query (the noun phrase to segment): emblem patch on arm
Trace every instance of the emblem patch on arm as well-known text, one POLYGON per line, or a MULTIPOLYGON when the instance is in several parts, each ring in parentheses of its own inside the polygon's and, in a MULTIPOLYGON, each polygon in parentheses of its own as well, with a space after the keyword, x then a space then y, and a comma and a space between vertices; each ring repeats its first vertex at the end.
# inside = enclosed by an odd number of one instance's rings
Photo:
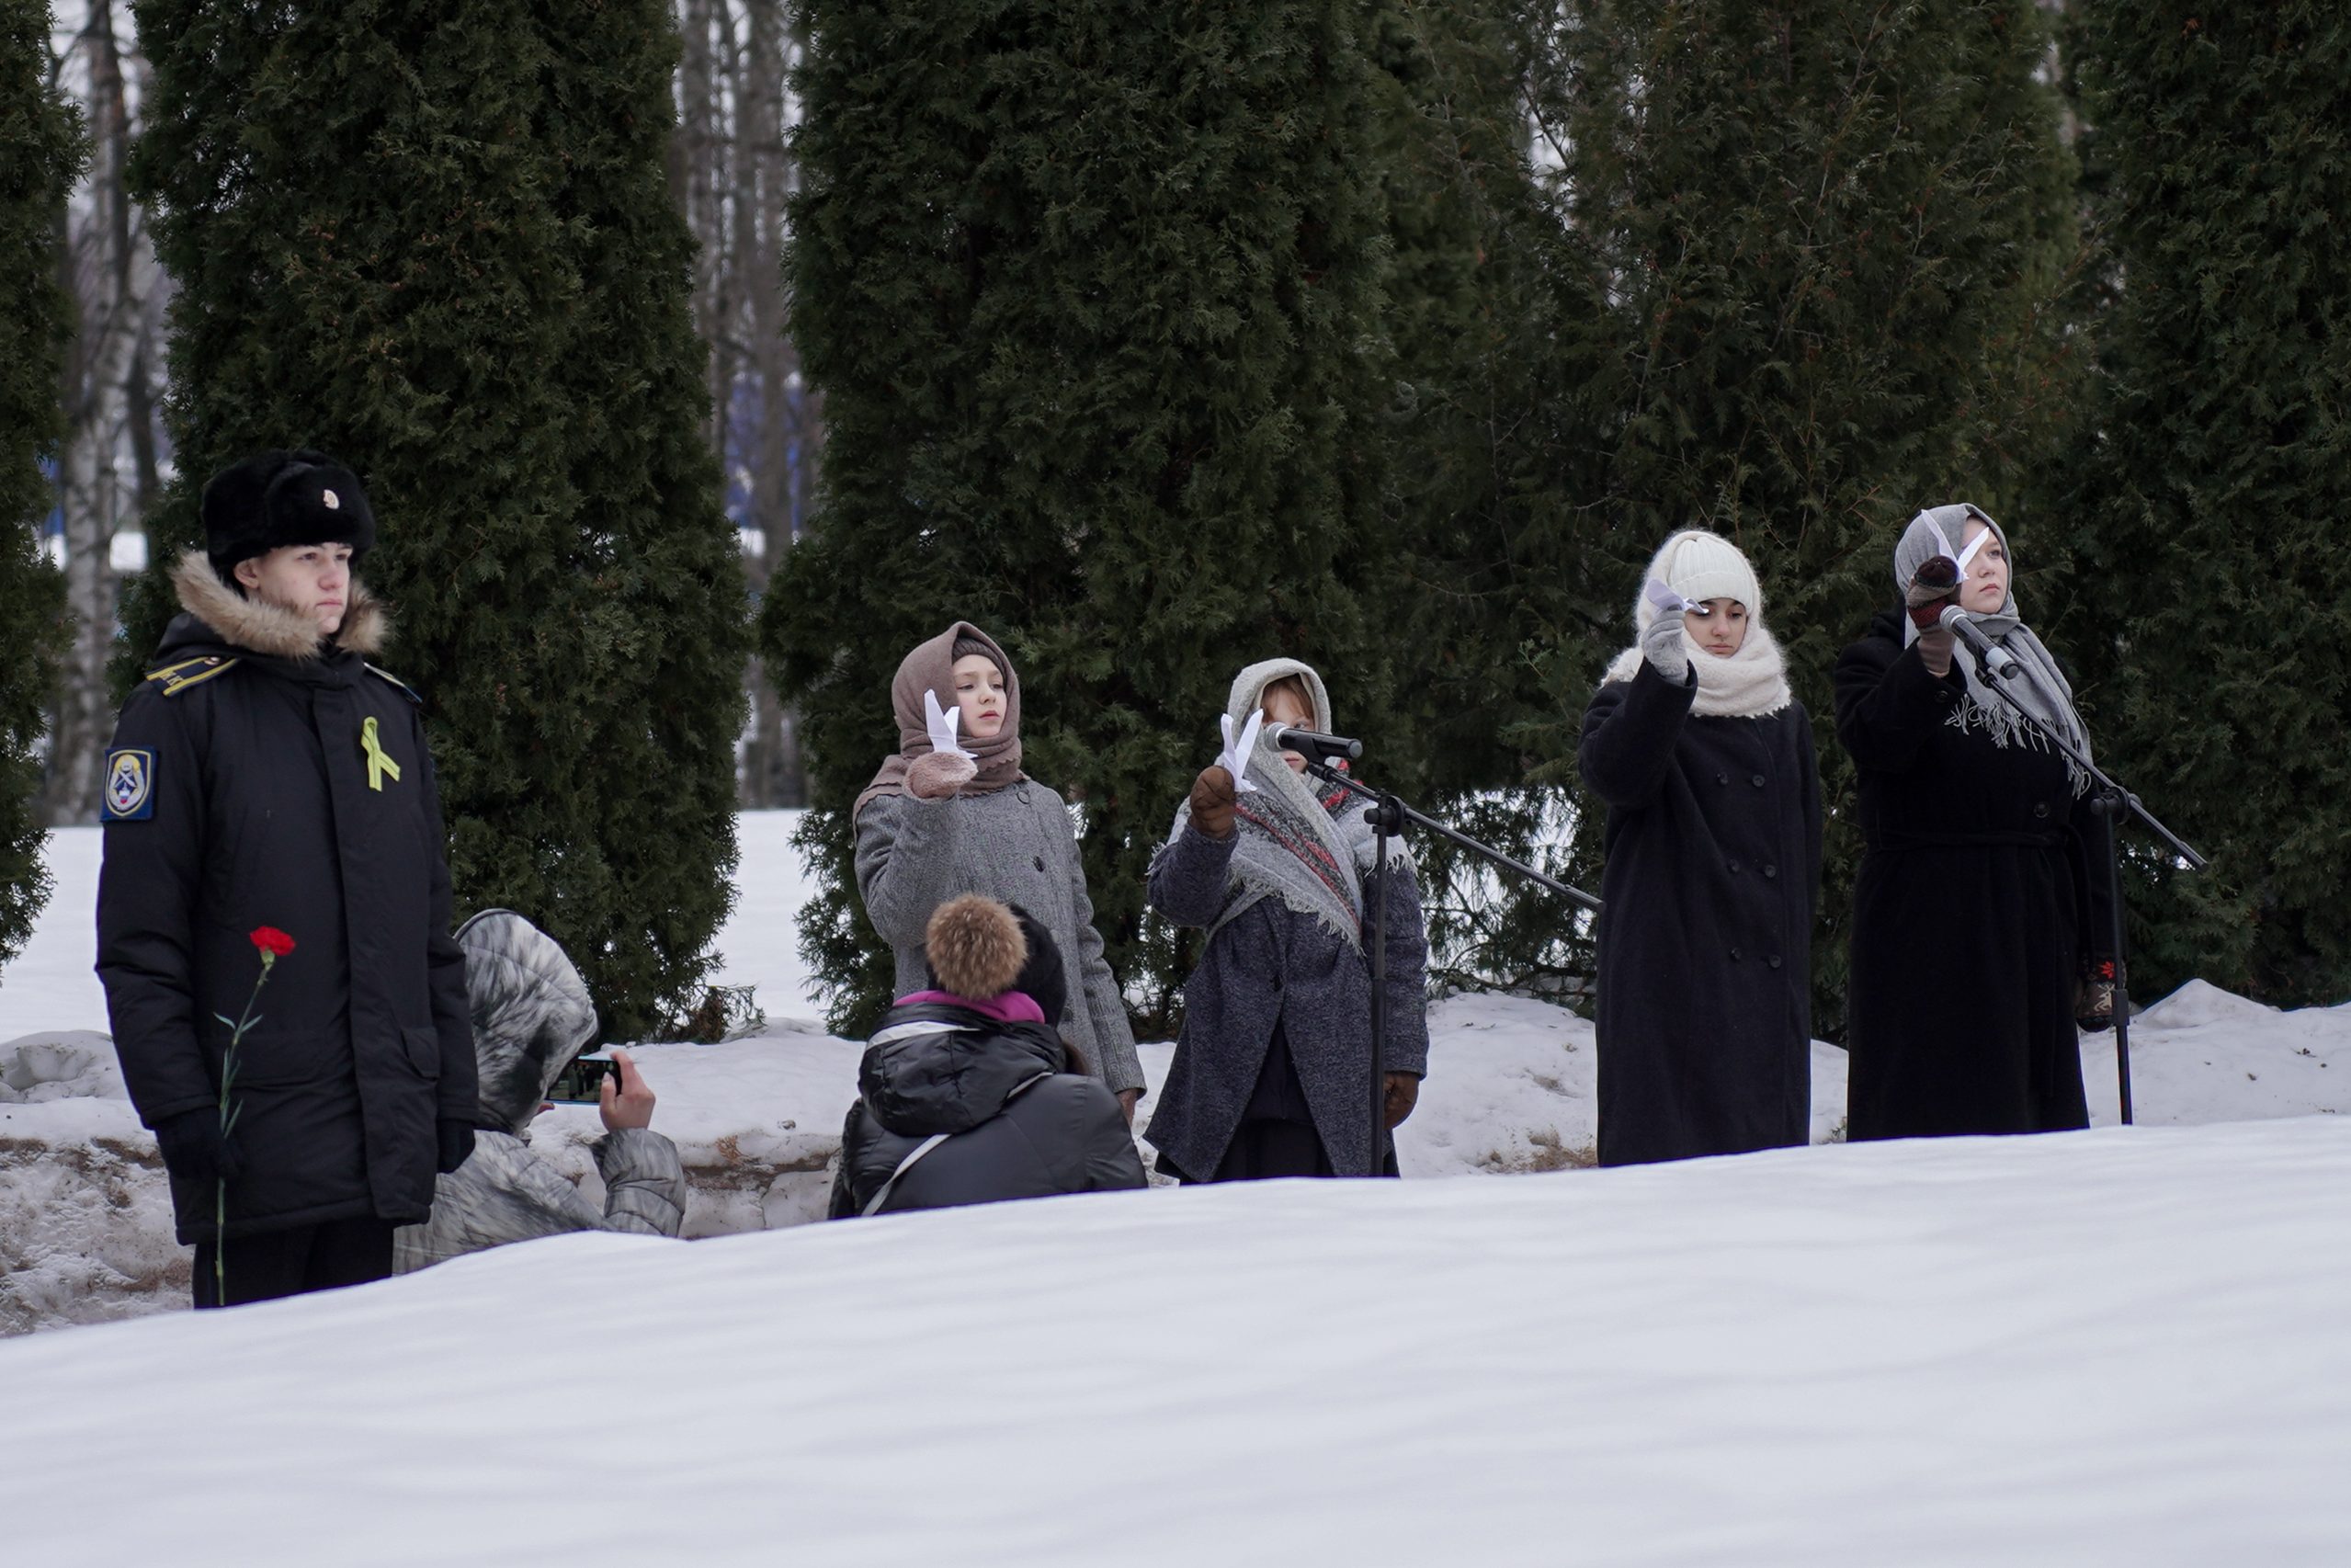
POLYGON ((149 821, 153 813, 153 794, 154 755, 151 749, 120 748, 108 751, 102 806, 102 821, 149 821))

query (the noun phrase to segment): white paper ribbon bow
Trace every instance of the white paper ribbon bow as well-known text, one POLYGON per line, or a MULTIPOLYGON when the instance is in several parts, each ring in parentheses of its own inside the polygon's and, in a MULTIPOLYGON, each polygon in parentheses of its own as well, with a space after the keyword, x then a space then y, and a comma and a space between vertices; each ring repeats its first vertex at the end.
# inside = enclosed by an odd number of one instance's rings
POLYGON ((1224 767, 1234 780, 1236 792, 1253 792, 1258 788, 1246 778, 1246 760, 1255 755, 1263 723, 1262 711, 1250 714, 1241 731, 1237 742, 1231 714, 1221 715, 1219 719, 1224 745, 1214 765, 1224 767))
POLYGON ((926 690, 925 696, 926 722, 929 742, 935 754, 977 759, 960 744, 958 735, 960 713, 960 705, 943 710, 935 690, 926 690))

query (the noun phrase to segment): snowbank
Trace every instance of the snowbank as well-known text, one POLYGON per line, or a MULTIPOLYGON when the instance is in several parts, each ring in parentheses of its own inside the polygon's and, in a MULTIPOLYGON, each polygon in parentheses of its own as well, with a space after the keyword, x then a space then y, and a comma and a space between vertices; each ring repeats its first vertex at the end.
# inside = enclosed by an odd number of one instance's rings
POLYGON ((812 1562, 869 1564, 1604 1563, 1626 1565, 2331 1564, 2351 1560, 2351 1339, 2340 1327, 2351 1271, 2351 1126, 2304 1120, 1845 1147, 1501 1182, 1312 1183, 1097 1196, 679 1243, 588 1235, 501 1250, 380 1285, 201 1317, 187 1313, 0 1343, 9 1551, 24 1561, 336 1565, 812 1562))

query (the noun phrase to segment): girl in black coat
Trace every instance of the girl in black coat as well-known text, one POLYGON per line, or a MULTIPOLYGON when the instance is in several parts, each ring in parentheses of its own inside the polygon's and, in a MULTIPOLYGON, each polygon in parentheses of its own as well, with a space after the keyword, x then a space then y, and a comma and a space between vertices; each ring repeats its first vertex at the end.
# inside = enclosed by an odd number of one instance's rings
POLYGON ((1924 1135, 2044 1131, 2087 1125, 2076 1018, 2102 1027, 2112 996, 2106 879, 2107 823, 2088 808, 2087 780, 1994 696, 1936 618, 1953 600, 2024 666, 2005 687, 2087 756, 2070 687, 2046 649, 2016 616, 2005 535, 1979 509, 1960 504, 1920 513, 1897 547, 1894 575, 1908 602, 1877 618, 1869 635, 1843 652, 1834 673, 1838 736, 1858 766, 1858 817, 1866 846, 1857 889, 1851 955, 1849 1133, 1854 1140, 1924 1135))
POLYGON ((1810 1126, 1809 942, 1820 867, 1821 804, 1809 716, 1788 688, 1781 654, 1762 623, 1762 592, 1743 554, 1720 536, 1690 530, 1672 537, 1655 558, 1635 613, 1641 638, 1612 664, 1585 716, 1578 760, 1586 783, 1609 807, 1598 947, 1598 1155, 1603 1165, 1633 1164, 1806 1143, 1810 1126))
POLYGON ((848 1114, 829 1213, 835 1218, 1145 1186, 1140 1157, 1119 1101, 1066 1045, 1057 1029, 1067 994, 1059 947, 1049 929, 1027 913, 978 894, 965 894, 941 904, 927 922, 925 949, 934 988, 898 998, 869 1043, 859 1072, 860 1096, 848 1114))

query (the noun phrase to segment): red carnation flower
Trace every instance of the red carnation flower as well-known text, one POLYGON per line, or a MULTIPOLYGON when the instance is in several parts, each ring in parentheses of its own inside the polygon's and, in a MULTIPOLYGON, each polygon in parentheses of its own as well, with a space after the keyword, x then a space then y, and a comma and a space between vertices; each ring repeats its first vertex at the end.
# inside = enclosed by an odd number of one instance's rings
POLYGON ((250 939, 257 949, 274 957, 282 957, 293 950, 296 944, 290 935, 275 927, 264 926, 250 932, 250 939))

